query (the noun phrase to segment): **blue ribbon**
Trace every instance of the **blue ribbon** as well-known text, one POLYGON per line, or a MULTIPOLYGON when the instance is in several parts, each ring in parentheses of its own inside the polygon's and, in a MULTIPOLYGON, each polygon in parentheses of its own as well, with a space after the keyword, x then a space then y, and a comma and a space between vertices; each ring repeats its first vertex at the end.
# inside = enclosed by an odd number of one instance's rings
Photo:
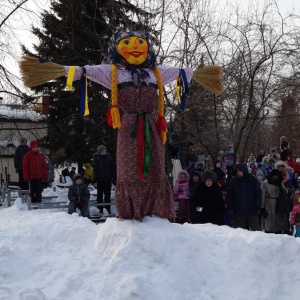
POLYGON ((86 77, 85 79, 86 70, 83 66, 82 69, 83 73, 80 79, 80 96, 79 109, 79 113, 83 115, 85 111, 85 102, 86 88, 86 77))
POLYGON ((186 76, 185 70, 184 69, 180 69, 180 77, 179 86, 181 87, 182 91, 181 95, 180 96, 181 100, 180 109, 184 111, 186 98, 187 97, 188 93, 188 82, 186 76))

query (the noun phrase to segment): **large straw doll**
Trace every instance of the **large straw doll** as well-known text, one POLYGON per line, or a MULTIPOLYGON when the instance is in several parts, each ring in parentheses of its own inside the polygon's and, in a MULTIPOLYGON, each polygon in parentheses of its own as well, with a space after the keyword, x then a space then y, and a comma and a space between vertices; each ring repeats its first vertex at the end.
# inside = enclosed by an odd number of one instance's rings
MULTIPOLYGON (((119 218, 141 220, 146 216, 158 216, 162 218, 174 218, 174 210, 173 195, 165 170, 165 151, 164 144, 166 140, 166 123, 164 117, 164 103, 163 86, 177 79, 179 75, 180 68, 166 65, 157 66, 156 57, 147 33, 136 31, 131 32, 118 32, 110 39, 108 51, 103 63, 99 65, 80 67, 66 67, 50 62, 42 62, 35 58, 24 56, 20 64, 25 85, 31 87, 62 76, 66 76, 69 83, 79 79, 83 76, 111 90, 112 105, 108 113, 108 123, 114 128, 118 128, 117 149, 117 182, 115 194, 115 199, 119 218)), ((192 77, 205 87, 217 93, 222 91, 220 72, 220 67, 213 66, 204 70, 198 70, 194 72, 189 68, 183 69, 182 73, 186 83, 190 81, 192 77)))

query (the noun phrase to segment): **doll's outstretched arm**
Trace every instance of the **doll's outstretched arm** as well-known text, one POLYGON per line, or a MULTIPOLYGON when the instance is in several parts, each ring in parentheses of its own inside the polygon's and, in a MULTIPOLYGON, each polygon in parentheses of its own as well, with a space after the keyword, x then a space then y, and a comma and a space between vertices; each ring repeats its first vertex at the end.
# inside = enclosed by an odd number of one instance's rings
POLYGON ((65 67, 56 63, 46 61, 40 58, 36 58, 28 55, 26 55, 21 58, 19 65, 22 78, 25 86, 30 87, 34 87, 42 84, 48 81, 57 79, 58 78, 67 75, 65 67))
MULTIPOLYGON (((219 95, 223 92, 222 73, 222 66, 216 66, 210 65, 212 66, 206 66, 202 68, 197 69, 193 71, 189 68, 182 69, 185 71, 187 81, 188 83, 192 79, 199 84, 204 88, 209 91, 219 95)), ((163 85, 170 83, 178 78, 180 69, 178 67, 166 65, 158 66, 163 80, 163 85)))
MULTIPOLYGON (((20 63, 20 69, 24 85, 31 88, 42 84, 49 81, 64 77, 69 75, 70 66, 65 66, 52 62, 47 61, 43 59, 26 55, 21 58, 20 63)), ((87 78, 108 88, 111 88, 111 65, 97 65, 93 66, 86 66, 82 68, 76 65, 75 68, 72 80, 73 81, 79 80, 82 76, 84 74, 87 78)))
POLYGON ((216 94, 219 95, 223 92, 224 88, 223 89, 222 72, 222 68, 221 66, 217 66, 211 65, 212 66, 208 66, 198 69, 196 69, 193 73, 193 77, 191 78, 207 90, 216 94))

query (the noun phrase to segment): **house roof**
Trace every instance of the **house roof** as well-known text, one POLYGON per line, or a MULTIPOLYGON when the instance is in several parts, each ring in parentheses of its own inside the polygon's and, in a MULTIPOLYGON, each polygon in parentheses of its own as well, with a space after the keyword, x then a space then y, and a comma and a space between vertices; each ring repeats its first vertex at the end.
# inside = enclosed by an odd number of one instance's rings
POLYGON ((35 111, 30 109, 27 107, 22 105, 10 104, 0 104, 0 119, 7 118, 5 119, 24 120, 37 121, 35 122, 41 121, 45 119, 45 117, 43 114, 35 112, 35 111))

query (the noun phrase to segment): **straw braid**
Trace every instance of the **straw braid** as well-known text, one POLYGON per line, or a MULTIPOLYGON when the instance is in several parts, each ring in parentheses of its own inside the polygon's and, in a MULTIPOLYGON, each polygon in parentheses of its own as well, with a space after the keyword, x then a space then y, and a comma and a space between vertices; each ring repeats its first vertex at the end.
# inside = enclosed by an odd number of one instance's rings
POLYGON ((158 118, 157 125, 163 144, 165 144, 166 140, 166 123, 164 117, 164 95, 162 78, 158 67, 157 66, 154 68, 155 76, 156 76, 159 93, 158 96, 158 118))
POLYGON ((114 64, 112 64, 112 85, 111 94, 112 102, 112 106, 110 110, 111 118, 112 122, 112 126, 115 130, 115 128, 120 128, 121 126, 120 115, 118 107, 117 108, 118 102, 118 87, 117 70, 117 66, 114 64))
POLYGON ((158 99, 158 113, 160 116, 164 116, 164 96, 162 80, 160 72, 158 67, 156 66, 154 70, 157 81, 158 88, 159 92, 158 99))

